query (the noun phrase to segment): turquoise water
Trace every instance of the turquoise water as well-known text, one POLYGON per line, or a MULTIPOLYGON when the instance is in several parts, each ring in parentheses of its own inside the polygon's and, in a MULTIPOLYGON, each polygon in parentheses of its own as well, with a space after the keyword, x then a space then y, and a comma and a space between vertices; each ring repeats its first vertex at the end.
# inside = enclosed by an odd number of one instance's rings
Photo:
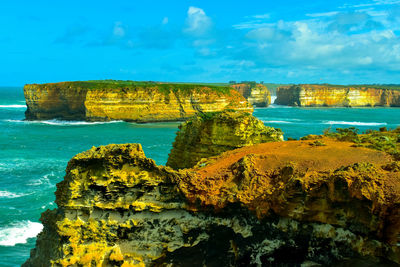
MULTIPOLYGON (((137 124, 121 122, 102 123, 70 122, 53 120, 40 122, 27 122, 23 121, 26 108, 21 88, 0 88, 0 266, 20 266, 29 256, 29 252, 35 243, 35 237, 42 227, 38 220, 42 211, 55 208, 54 199, 55 184, 63 178, 68 160, 76 154, 92 147, 112 143, 141 143, 147 156, 154 159, 158 164, 165 164, 179 123, 163 123, 137 124)), ((272 105, 268 108, 255 110, 254 114, 268 125, 281 128, 284 132, 286 137, 298 138, 310 133, 319 134, 326 128, 347 127, 354 126, 362 131, 368 129, 377 129, 384 126, 394 128, 400 124, 400 109, 388 108, 314 108, 310 109, 285 107, 272 105)))

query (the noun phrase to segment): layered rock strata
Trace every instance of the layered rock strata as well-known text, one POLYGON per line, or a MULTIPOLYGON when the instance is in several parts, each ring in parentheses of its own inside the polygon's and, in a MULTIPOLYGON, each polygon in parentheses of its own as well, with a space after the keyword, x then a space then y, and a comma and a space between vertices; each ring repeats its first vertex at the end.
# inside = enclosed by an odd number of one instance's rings
POLYGON ((331 106, 347 107, 380 106, 385 106, 400 107, 400 86, 397 90, 387 85, 387 88, 370 86, 352 86, 318 85, 302 84, 304 85, 298 85, 279 87, 277 91, 277 98, 274 104, 284 105, 310 107, 331 106))
POLYGON ((231 109, 252 112, 252 108, 244 98, 236 91, 229 87, 210 86, 191 84, 171 84, 135 82, 88 81, 90 82, 70 82, 47 84, 32 84, 24 86, 24 92, 27 105, 26 118, 30 120, 40 120, 55 119, 96 121, 119 120, 138 122, 171 121, 184 120, 200 112, 210 112, 231 109))
POLYGON ((192 167, 202 159, 221 154, 223 152, 246 146, 267 142, 282 141, 284 136, 281 130, 266 126, 262 121, 247 113, 231 111, 226 111, 222 112, 201 114, 188 120, 180 125, 166 165, 176 169, 188 168, 192 167))
POLYGON ((56 200, 58 208, 44 212, 41 219, 45 227, 38 237, 36 246, 24 266, 272 266, 299 266, 303 264, 313 265, 396 266, 400 263, 400 165, 386 153, 358 147, 351 143, 322 138, 318 143, 314 140, 266 143, 227 152, 216 158, 209 159, 203 167, 198 166, 194 169, 175 171, 167 167, 157 166, 153 160, 146 158, 140 146, 135 144, 111 145, 91 149, 74 157, 69 163, 64 181, 57 185, 56 200))
POLYGON ((230 86, 232 87, 239 92, 246 98, 249 103, 256 107, 268 107, 271 103, 271 96, 270 92, 267 87, 262 84, 250 83, 237 83, 239 84, 234 84, 230 86))

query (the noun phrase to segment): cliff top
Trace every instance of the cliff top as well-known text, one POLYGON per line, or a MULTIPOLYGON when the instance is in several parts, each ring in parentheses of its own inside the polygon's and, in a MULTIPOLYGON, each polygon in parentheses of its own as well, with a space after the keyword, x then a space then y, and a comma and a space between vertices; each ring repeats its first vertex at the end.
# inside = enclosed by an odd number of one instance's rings
POLYGON ((361 89, 365 90, 366 89, 379 89, 396 90, 400 90, 400 85, 398 84, 368 84, 348 85, 327 84, 294 84, 292 85, 287 85, 279 87, 279 88, 286 89, 293 87, 302 87, 307 89, 316 88, 320 89, 324 88, 329 89, 337 89, 346 88, 361 89))
POLYGON ((73 81, 53 83, 35 84, 30 84, 36 86, 50 88, 60 88, 66 89, 71 87, 75 88, 90 89, 125 89, 148 88, 155 88, 165 92, 176 91, 182 91, 187 92, 196 89, 206 88, 210 89, 219 93, 228 94, 231 92, 232 88, 227 85, 223 84, 215 83, 172 83, 166 82, 144 81, 103 80, 90 80, 88 81, 73 81))

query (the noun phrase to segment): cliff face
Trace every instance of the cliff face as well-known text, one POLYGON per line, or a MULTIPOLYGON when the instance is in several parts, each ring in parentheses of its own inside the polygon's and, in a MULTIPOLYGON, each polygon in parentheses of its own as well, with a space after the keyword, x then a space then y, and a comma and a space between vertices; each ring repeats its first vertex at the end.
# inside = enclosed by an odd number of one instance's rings
POLYGON ((266 107, 270 105, 271 103, 271 96, 270 92, 267 87, 261 84, 241 83, 239 84, 235 84, 230 86, 232 87, 239 92, 246 98, 249 103, 256 107, 266 107))
POLYGON ((24 90, 27 106, 26 119, 55 119, 99 121, 110 120, 120 120, 140 122, 184 120, 199 112, 220 111, 226 109, 241 110, 251 112, 252 108, 244 98, 236 91, 228 87, 216 87, 199 85, 143 83, 121 84, 104 82, 99 83, 93 82, 73 82, 36 85, 25 85, 24 90))
POLYGON ((365 86, 350 87, 323 85, 296 85, 277 88, 277 98, 275 103, 280 105, 303 106, 342 106, 346 107, 369 106, 391 106, 396 107, 400 106, 400 90, 386 89, 382 89, 365 86))
POLYGON ((223 152, 242 147, 266 142, 283 141, 283 134, 280 130, 265 126, 262 122, 250 114, 246 113, 230 111, 199 115, 191 119, 179 126, 178 132, 166 165, 176 169, 192 167, 203 158, 219 155, 223 152))
POLYGON ((297 266, 305 262, 339 266, 343 264, 384 266, 400 264, 400 249, 397 245, 400 241, 400 165, 386 153, 358 147, 354 147, 352 143, 340 142, 325 138, 317 145, 314 140, 267 143, 227 152, 206 162, 204 166, 189 170, 174 171, 170 168, 155 165, 154 161, 145 157, 140 145, 130 144, 99 147, 77 155, 69 163, 64 181, 57 185, 56 197, 57 209, 43 213, 44 230, 38 237, 37 244, 25 266, 167 266, 241 266, 260 265, 297 266))

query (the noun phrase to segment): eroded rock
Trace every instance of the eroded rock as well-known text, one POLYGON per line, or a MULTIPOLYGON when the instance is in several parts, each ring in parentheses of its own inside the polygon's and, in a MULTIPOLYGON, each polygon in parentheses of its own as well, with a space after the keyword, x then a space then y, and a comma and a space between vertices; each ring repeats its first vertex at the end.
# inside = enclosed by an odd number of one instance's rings
POLYGON ((400 263, 399 235, 400 227, 400 182, 399 163, 388 154, 361 147, 352 147, 352 143, 340 142, 324 138, 325 146, 311 146, 313 140, 267 143, 230 151, 204 162, 206 166, 187 170, 175 171, 170 168, 156 165, 153 160, 146 158, 140 145, 130 144, 99 147, 77 155, 69 162, 65 179, 57 187, 56 197, 57 209, 43 213, 44 230, 38 237, 37 244, 25 266, 151 266, 155 265, 202 266, 259 266, 263 265, 296 266, 303 264, 339 265, 350 261, 355 265, 395 266, 400 263))

